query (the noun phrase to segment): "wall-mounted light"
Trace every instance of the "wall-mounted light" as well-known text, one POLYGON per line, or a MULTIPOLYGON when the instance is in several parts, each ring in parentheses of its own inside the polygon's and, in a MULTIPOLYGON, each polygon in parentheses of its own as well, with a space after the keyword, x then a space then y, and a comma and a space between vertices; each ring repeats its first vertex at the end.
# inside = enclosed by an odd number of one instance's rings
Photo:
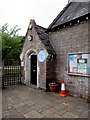
POLYGON ((30 22, 29 28, 32 29, 32 24, 30 22))
POLYGON ((73 23, 70 23, 70 27, 72 24, 73 23))
POLYGON ((65 24, 63 27, 65 28, 65 24))
POLYGON ((88 17, 86 17, 86 20, 88 20, 88 17))
POLYGON ((78 24, 80 21, 81 20, 78 20, 78 24))

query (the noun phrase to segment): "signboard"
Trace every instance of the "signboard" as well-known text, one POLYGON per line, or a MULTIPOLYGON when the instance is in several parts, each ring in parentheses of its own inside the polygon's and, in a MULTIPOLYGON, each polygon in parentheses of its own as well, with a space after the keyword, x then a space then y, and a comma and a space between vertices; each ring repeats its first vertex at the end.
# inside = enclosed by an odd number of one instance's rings
POLYGON ((39 62, 44 62, 46 58, 46 52, 43 50, 38 53, 38 58, 39 62))
POLYGON ((90 53, 79 53, 75 54, 69 54, 68 58, 69 58, 68 62, 69 60, 68 69, 68 73, 75 74, 81 74, 86 75, 90 75, 90 53))
POLYGON ((23 67, 24 66, 24 62, 22 60, 21 62, 21 66, 23 67))

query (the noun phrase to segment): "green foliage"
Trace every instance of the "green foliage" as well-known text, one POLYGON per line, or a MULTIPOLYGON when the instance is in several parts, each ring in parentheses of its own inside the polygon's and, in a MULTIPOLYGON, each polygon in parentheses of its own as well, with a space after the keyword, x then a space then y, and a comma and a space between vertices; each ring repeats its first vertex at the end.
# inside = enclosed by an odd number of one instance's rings
POLYGON ((17 34, 20 29, 16 28, 19 26, 15 26, 15 27, 10 29, 9 31, 8 29, 8 25, 6 24, 3 26, 2 26, 1 30, 0 30, 2 38, 2 59, 18 59, 19 57, 20 52, 22 45, 22 41, 23 43, 24 37, 22 36, 20 36, 17 34))

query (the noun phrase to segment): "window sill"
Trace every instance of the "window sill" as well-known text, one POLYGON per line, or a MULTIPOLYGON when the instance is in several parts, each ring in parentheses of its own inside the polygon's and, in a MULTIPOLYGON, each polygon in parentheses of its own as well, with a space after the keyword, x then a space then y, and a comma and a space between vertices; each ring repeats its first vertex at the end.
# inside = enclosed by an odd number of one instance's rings
POLYGON ((87 75, 75 73, 68 73, 68 75, 77 76, 86 77, 90 77, 90 75, 87 75))

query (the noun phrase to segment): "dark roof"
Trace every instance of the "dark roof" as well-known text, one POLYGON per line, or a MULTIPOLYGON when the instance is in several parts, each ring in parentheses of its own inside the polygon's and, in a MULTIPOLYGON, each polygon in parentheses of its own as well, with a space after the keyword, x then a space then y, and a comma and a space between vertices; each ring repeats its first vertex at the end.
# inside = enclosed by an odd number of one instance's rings
POLYGON ((89 9, 88 11, 89 6, 89 2, 72 2, 68 3, 65 7, 53 21, 49 26, 48 28, 51 29, 61 25, 69 22, 76 19, 86 15, 90 13, 89 9))
POLYGON ((44 44, 48 52, 48 53, 53 54, 55 54, 55 52, 50 42, 50 39, 47 33, 46 34, 47 29, 42 27, 38 25, 35 25, 35 28, 40 39, 44 44))

